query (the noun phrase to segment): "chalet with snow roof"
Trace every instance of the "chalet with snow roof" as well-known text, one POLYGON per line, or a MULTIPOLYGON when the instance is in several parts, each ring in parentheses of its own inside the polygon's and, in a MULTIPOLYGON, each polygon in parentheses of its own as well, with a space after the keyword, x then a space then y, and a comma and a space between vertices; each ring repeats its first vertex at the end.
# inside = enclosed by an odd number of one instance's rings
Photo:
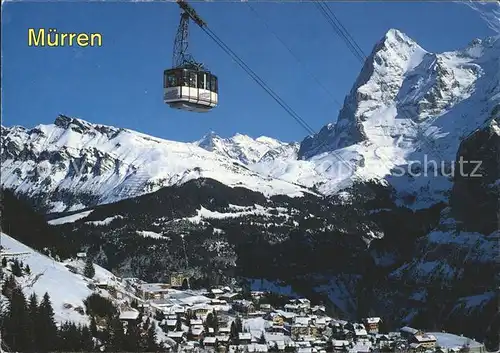
POLYGON ((251 333, 241 332, 238 335, 240 343, 241 344, 250 344, 252 340, 252 336, 251 333))
POLYGON ((255 306, 251 301, 245 300, 237 300, 233 302, 233 306, 232 306, 234 310, 243 313, 251 313, 255 312, 255 306))
POLYGON ((435 348, 437 340, 435 336, 428 334, 417 334, 412 337, 409 339, 410 344, 415 344, 426 349, 431 349, 435 348))
POLYGON ((215 337, 205 337, 202 342, 204 347, 215 347, 217 344, 217 338, 215 337))
POLYGON ((191 326, 191 333, 192 339, 198 341, 204 338, 204 328, 205 327, 196 325, 197 326, 191 326))
POLYGON ((400 329, 401 337, 408 339, 411 339, 412 337, 412 336, 425 334, 424 333, 424 332, 420 330, 411 327, 405 326, 400 329))
POLYGON ((135 323, 138 321, 140 314, 141 313, 137 310, 133 308, 129 308, 131 309, 122 310, 120 311, 119 320, 129 323, 135 323))
POLYGON ((381 320, 381 318, 377 317, 369 317, 362 320, 368 333, 371 334, 378 334, 379 332, 379 327, 381 320))
POLYGON ((241 296, 239 293, 226 293, 219 296, 218 299, 223 300, 224 300, 228 303, 232 303, 233 301, 238 299, 242 297, 241 296))
POLYGON ((139 295, 144 299, 148 300, 149 299, 164 299, 169 292, 170 286, 169 284, 159 283, 145 283, 139 285, 138 288, 139 295))
POLYGON ((272 304, 260 304, 259 306, 259 310, 264 312, 267 313, 271 312, 273 309, 271 305, 272 304))

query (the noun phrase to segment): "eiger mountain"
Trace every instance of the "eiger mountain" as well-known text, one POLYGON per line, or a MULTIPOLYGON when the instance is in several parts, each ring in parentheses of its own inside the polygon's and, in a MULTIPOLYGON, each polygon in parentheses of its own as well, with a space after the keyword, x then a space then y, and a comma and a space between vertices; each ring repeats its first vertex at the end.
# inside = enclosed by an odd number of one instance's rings
MULTIPOLYGON (((212 132, 192 143, 168 141, 126 129, 90 123, 80 119, 60 115, 52 125, 2 127, 2 186, 24 201, 8 198, 10 204, 27 201, 46 216, 67 254, 85 249, 97 256, 97 263, 121 276, 136 276, 151 280, 165 280, 172 271, 183 270, 213 283, 245 278, 255 287, 290 286, 297 293, 324 299, 332 312, 347 319, 377 314, 394 327, 408 324, 431 330, 445 330, 486 340, 491 347, 498 345, 499 240, 500 134, 500 39, 475 40, 464 49, 437 54, 428 52, 400 31, 390 30, 374 47, 346 99, 336 121, 298 143, 286 143, 267 137, 253 138, 239 134, 225 139, 212 132), (482 162, 464 164, 460 173, 459 160, 482 162), (427 167, 414 161, 427 162, 427 167)), ((35 238, 27 245, 40 244, 35 238)))

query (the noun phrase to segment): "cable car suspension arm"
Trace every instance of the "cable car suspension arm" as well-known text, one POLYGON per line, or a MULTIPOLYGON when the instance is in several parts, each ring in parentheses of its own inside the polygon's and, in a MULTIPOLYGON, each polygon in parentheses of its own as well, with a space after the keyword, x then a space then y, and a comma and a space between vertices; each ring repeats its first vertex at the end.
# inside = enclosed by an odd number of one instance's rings
POLYGON ((173 67, 184 67, 188 66, 202 68, 202 64, 196 62, 192 55, 189 52, 189 46, 188 42, 189 32, 189 20, 191 19, 198 25, 203 28, 206 24, 197 14, 193 8, 183 0, 177 0, 178 4, 183 11, 174 42, 173 57, 173 67))

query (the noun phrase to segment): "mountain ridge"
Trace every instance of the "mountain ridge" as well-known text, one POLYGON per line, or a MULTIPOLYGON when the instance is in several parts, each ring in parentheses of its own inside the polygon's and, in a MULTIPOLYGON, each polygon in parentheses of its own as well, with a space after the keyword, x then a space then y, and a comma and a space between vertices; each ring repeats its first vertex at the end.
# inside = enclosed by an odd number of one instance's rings
POLYGON ((352 185, 354 180, 376 180, 394 186, 401 200, 415 199, 408 206, 417 209, 445 200, 451 186, 450 178, 440 175, 433 178, 413 178, 408 167, 414 161, 421 163, 430 158, 448 166, 454 161, 460 141, 494 117, 493 108, 500 103, 500 41, 489 38, 473 41, 465 49, 437 54, 428 52, 401 31, 391 29, 376 44, 346 98, 336 122, 327 124, 316 135, 308 136, 299 143, 285 143, 269 137, 252 138, 240 133, 225 139, 212 132, 197 141, 187 143, 165 140, 131 130, 87 122, 83 120, 60 115, 52 125, 39 125, 31 129, 18 127, 2 128, 2 185, 22 194, 38 195, 39 204, 52 212, 68 211, 136 196, 200 177, 212 178, 230 186, 241 186, 270 195, 301 195, 312 192, 330 196, 352 185), (394 169, 405 169, 403 176, 394 176, 394 169), (38 169, 50 170, 48 177, 38 169))

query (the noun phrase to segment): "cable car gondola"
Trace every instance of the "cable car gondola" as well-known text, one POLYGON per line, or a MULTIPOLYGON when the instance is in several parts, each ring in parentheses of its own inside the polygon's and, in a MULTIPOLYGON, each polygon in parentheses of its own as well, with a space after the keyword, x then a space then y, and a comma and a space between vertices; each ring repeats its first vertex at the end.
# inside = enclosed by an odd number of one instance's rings
POLYGON ((218 84, 217 77, 208 71, 180 67, 182 68, 169 69, 164 71, 164 102, 168 104, 173 108, 196 112, 206 112, 217 106, 218 100, 218 84))
POLYGON ((190 18, 202 28, 205 24, 192 8, 184 0, 176 0, 183 11, 174 44, 173 63, 174 68, 164 70, 164 102, 172 108, 195 112, 207 112, 217 106, 218 102, 218 78, 208 70, 201 64, 196 62, 188 52, 188 27, 190 18))

